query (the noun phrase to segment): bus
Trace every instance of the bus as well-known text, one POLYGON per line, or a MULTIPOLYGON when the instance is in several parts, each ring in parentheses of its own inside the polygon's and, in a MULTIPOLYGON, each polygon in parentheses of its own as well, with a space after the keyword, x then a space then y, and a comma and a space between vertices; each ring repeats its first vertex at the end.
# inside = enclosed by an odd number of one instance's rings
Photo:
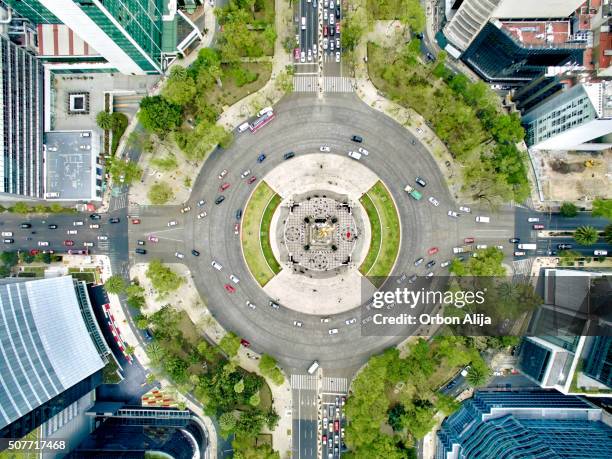
POLYGON ((320 366, 318 361, 315 360, 308 369, 308 373, 312 375, 313 374, 318 370, 319 366, 320 366))
POLYGON ((254 133, 266 125, 275 118, 275 114, 272 112, 267 112, 261 116, 250 125, 249 129, 254 133))

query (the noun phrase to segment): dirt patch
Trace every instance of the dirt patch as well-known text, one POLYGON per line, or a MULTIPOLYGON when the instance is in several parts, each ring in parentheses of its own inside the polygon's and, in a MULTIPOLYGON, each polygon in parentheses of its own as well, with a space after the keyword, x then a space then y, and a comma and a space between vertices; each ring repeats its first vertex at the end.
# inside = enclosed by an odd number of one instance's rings
POLYGON ((556 159, 549 162, 549 165, 553 171, 562 174, 579 173, 583 172, 586 168, 585 162, 574 162, 570 163, 559 159, 556 159))

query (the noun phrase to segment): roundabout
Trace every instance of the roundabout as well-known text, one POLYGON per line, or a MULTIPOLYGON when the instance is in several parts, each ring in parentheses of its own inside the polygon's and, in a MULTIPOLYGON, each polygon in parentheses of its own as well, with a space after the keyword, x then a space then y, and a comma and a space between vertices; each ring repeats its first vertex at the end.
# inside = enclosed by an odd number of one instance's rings
MULTIPOLYGON (((193 207, 201 199, 206 200, 207 218, 199 219, 194 211, 178 216, 178 228, 164 228, 166 221, 178 214, 167 208, 149 211, 160 223, 148 233, 160 234, 160 245, 147 256, 172 261, 174 250, 188 253, 195 247, 202 254, 198 257, 187 256, 182 262, 189 267, 201 297, 220 324, 248 340, 256 352, 273 354, 286 369, 303 372, 316 358, 329 371, 354 370, 371 355, 403 340, 407 334, 416 333, 416 327, 401 336, 363 336, 360 323, 361 307, 370 298, 383 276, 424 275, 429 271, 423 265, 415 267, 414 260, 423 256, 440 262, 450 258, 451 246, 473 226, 472 220, 450 219, 445 212, 458 207, 447 190, 442 174, 427 149, 402 126, 368 106, 352 95, 327 95, 323 100, 292 94, 275 106, 276 120, 255 134, 239 133, 230 149, 213 151, 203 166, 188 203, 193 207), (404 191, 405 184, 413 184, 416 176, 427 178, 424 196, 435 196, 441 206, 411 199, 404 191), (357 162, 346 155, 358 146, 351 141, 351 135, 361 135, 370 154, 357 162), (224 289, 231 274, 240 280, 232 294, 224 289), (428 248, 439 247, 439 254, 427 257, 428 248), (329 145, 331 152, 320 153, 320 145, 329 145), (292 150, 296 156, 284 161, 283 155, 292 150), (222 265, 222 271, 211 267, 213 259, 222 265), (213 203, 220 194, 226 198, 218 206, 213 203), (225 168, 229 173, 221 180, 216 176, 225 168), (240 176, 245 170, 252 170, 248 179, 240 176), (261 152, 267 156, 264 162, 256 161, 261 152), (238 209, 243 212, 241 221, 235 220, 238 209), (222 181, 231 186, 220 192, 222 181), (247 181, 256 176, 255 184, 247 181)), ((438 267, 435 275, 447 273, 438 267)))

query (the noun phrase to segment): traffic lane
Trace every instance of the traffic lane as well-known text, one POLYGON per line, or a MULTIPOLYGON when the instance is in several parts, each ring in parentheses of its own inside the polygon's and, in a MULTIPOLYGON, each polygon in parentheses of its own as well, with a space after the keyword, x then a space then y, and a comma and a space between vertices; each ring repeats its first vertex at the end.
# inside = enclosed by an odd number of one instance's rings
POLYGON ((612 245, 606 243, 601 239, 596 243, 590 246, 585 246, 577 244, 573 238, 569 237, 557 237, 555 238, 537 238, 536 242, 538 247, 537 251, 546 254, 551 250, 557 252, 557 256, 562 249, 557 248, 559 244, 568 244, 572 246, 570 250, 578 252, 584 255, 594 256, 594 250, 607 250, 609 254, 612 249, 612 245))
POLYGON ((600 230, 602 230, 611 223, 606 219, 601 217, 593 217, 591 212, 581 212, 575 217, 564 217, 559 214, 551 214, 549 218, 545 222, 547 225, 547 229, 554 230, 565 230, 574 229, 580 226, 592 226, 600 230))
POLYGON ((294 389, 292 391, 292 396, 293 406, 292 410, 294 430, 295 431, 293 448, 298 451, 297 457, 304 459, 314 459, 317 455, 317 414, 316 403, 317 391, 310 389, 294 389))

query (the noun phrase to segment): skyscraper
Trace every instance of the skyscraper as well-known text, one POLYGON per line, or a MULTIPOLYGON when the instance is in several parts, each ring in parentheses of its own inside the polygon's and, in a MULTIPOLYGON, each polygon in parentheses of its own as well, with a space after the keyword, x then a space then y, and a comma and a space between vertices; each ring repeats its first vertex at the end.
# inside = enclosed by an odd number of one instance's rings
POLYGON ((125 74, 151 74, 162 73, 162 39, 164 7, 164 0, 9 0, 9 4, 21 15, 26 17, 36 24, 64 23, 107 60, 118 71, 125 74))
POLYGON ((43 181, 42 176, 42 147, 43 123, 42 119, 43 91, 43 69, 39 61, 25 49, 12 43, 7 37, 0 34, 0 196, 4 198, 21 198, 25 197, 38 198, 42 196, 43 181))

